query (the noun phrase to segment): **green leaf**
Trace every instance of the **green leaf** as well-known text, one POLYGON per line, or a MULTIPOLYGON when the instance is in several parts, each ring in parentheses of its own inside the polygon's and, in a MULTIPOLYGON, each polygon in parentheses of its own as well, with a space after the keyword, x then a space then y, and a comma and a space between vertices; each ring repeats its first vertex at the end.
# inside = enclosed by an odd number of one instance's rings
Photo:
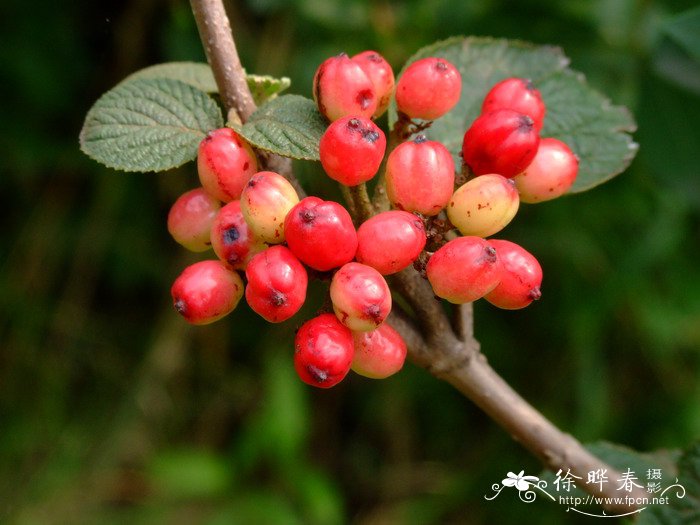
POLYGON ((257 148, 283 156, 297 159, 312 160, 319 160, 319 142, 328 124, 318 110, 315 103, 311 100, 297 95, 285 95, 271 100, 256 110, 243 126, 235 125, 235 129, 249 142, 257 148))
MULTIPOLYGON (((456 37, 429 46, 418 51, 407 63, 430 56, 438 56, 450 61, 459 69, 463 82, 461 99, 457 106, 445 116, 435 121, 425 134, 430 138, 442 142, 453 154, 458 165, 462 163, 459 156, 465 131, 479 114, 483 98, 495 83, 509 77, 522 77, 531 79, 541 92, 547 109, 542 136, 557 138, 567 143, 580 158, 579 174, 571 192, 580 192, 591 188, 621 173, 633 159, 638 147, 628 134, 636 129, 633 118, 625 108, 613 106, 608 100, 586 84, 583 76, 568 69, 569 60, 559 48, 535 45, 518 41, 473 37, 456 37)), ((396 107, 392 107, 389 118, 392 126, 396 119, 396 107)))
POLYGON ((189 62, 169 62, 150 66, 135 72, 124 79, 122 83, 129 82, 136 79, 167 79, 176 80, 190 85, 202 91, 209 93, 218 93, 218 88, 215 79, 210 67, 207 63, 189 62))
MULTIPOLYGON (((208 93, 218 93, 218 88, 210 66, 206 63, 188 62, 171 62, 151 66, 138 71, 127 77, 123 82, 129 81, 140 78, 166 78, 183 82, 208 93)), ((246 80, 256 105, 261 105, 289 87, 291 82, 287 77, 277 78, 270 76, 247 74, 246 80)))
POLYGON ((120 84, 102 96, 88 112, 80 136, 81 149, 90 157, 114 169, 139 172, 164 171, 181 165, 196 158, 198 145, 208 131, 224 126, 219 106, 204 92, 178 80, 137 78, 120 84))

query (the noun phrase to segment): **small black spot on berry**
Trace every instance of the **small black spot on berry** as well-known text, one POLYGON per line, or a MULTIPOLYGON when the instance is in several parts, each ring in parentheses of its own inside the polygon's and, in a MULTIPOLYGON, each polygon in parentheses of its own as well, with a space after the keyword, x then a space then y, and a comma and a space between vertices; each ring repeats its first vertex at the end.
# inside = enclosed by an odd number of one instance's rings
POLYGON ((302 221, 306 223, 310 223, 314 221, 316 217, 316 215, 314 211, 309 209, 304 209, 306 210, 301 210, 299 214, 302 221))
POLYGON ((287 303, 286 299, 286 295, 281 292, 277 290, 273 290, 270 297, 270 301, 274 306, 278 307, 282 306, 287 303))
POLYGON ((495 263, 497 260, 497 253, 495 248, 491 246, 487 246, 484 250, 485 254, 485 258, 487 262, 491 263, 495 263))
POLYGON ((187 315, 187 306, 186 302, 182 299, 179 299, 174 302, 174 306, 177 312, 182 315, 186 317, 187 315))
POLYGON ((440 71, 444 71, 448 69, 447 64, 443 61, 438 60, 435 64, 434 68, 440 71))
POLYGON ((418 134, 413 140, 414 143, 419 144, 427 141, 427 137, 423 134, 418 134))
POLYGON ((232 226, 231 228, 226 229, 223 233, 223 239, 224 245, 228 245, 234 243, 238 240, 240 236, 240 232, 236 226, 232 226))
POLYGON ((533 119, 527 115, 520 115, 518 119, 518 131, 524 133, 528 133, 533 130, 534 123, 533 119))
POLYGON ((328 380, 329 373, 326 371, 321 370, 313 365, 307 365, 306 368, 308 372, 316 383, 323 383, 328 380))
POLYGON ((364 110, 368 108, 374 99, 374 93, 370 90, 362 90, 357 94, 356 101, 359 105, 362 110, 364 110))
POLYGON ((381 310, 379 306, 374 304, 368 306, 365 310, 366 315, 371 318, 374 322, 378 324, 383 321, 381 314, 381 310))
POLYGON ((523 84, 525 88, 527 91, 531 91, 535 90, 535 88, 531 80, 529 79, 523 79, 523 84))
POLYGON ((351 118, 347 123, 347 127, 351 129, 352 130, 357 130, 361 128, 361 123, 359 119, 355 118, 351 118))
POLYGON ((530 299, 535 300, 535 301, 540 299, 542 295, 541 291, 539 287, 535 287, 529 291, 528 296, 530 299))
POLYGON ((366 56, 366 59, 373 62, 380 62, 382 61, 381 57, 377 54, 376 53, 372 53, 372 54, 366 56))
POLYGON ((372 143, 376 142, 379 138, 379 133, 375 131, 373 131, 363 130, 362 136, 364 140, 365 140, 370 143, 372 143))

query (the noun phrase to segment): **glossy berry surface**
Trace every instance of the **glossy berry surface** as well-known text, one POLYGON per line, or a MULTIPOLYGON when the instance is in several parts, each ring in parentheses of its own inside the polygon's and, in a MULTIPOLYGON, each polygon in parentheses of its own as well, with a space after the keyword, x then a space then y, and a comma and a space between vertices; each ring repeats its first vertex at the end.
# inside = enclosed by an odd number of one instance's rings
POLYGON ((440 142, 427 140, 424 135, 418 135, 414 140, 402 143, 392 151, 387 160, 386 169, 386 189, 389 200, 394 207, 400 210, 419 213, 429 216, 437 215, 450 201, 454 188, 455 167, 451 154, 440 142))
POLYGON ((217 256, 228 264, 231 269, 244 270, 251 258, 258 253, 267 248, 266 244, 255 236, 246 223, 241 210, 240 201, 232 201, 221 208, 214 220, 211 229, 211 245, 217 256))
POLYGON ((518 193, 512 180, 495 174, 489 174, 476 177, 463 185, 455 191, 446 209, 449 220, 463 235, 469 235, 481 237, 488 237, 502 230, 515 216, 519 207, 519 198, 518 193))
POLYGON ((426 267, 427 277, 436 295, 456 304, 461 304, 475 301, 494 289, 500 280, 501 268, 496 249, 483 239, 475 236, 458 237, 448 242, 433 254, 426 267))
POLYGON ((386 139, 383 131, 370 120, 364 117, 348 116, 337 120, 330 125, 322 136, 319 146, 321 164, 329 177, 347 186, 354 186, 371 179, 379 170, 386 148, 386 139))
POLYGON ((372 267, 383 275, 389 275, 402 270, 410 265, 418 258, 426 243, 426 234, 424 225, 421 219, 414 214, 404 211, 394 210, 377 214, 363 223, 357 231, 358 245, 356 256, 357 261, 372 267))
POLYGON ((546 111, 545 105, 542 99, 540 92, 534 86, 530 80, 521 78, 508 78, 494 85, 488 93, 485 98, 482 105, 482 114, 501 109, 509 109, 528 116, 532 118, 535 129, 539 132, 542 128, 546 111))
POLYGON ((318 106, 319 110, 328 120, 333 121, 349 115, 371 118, 377 108, 378 99, 375 94, 373 83, 360 66, 349 58, 344 52, 324 61, 316 71, 313 81, 313 96, 318 106))
POLYGON ((388 107, 395 89, 395 77, 392 69, 389 63, 377 51, 368 50, 353 56, 351 60, 360 66, 372 82, 377 100, 377 108, 374 113, 373 117, 376 118, 382 115, 388 107))
POLYGON ((401 370, 406 359, 407 349, 405 342, 399 333, 385 322, 376 329, 368 332, 353 332, 353 337, 355 349, 354 356, 351 367, 354 372, 368 378, 381 379, 391 376, 401 370))
POLYGON ((465 134, 463 142, 462 155, 464 161, 475 175, 494 173, 510 178, 521 172, 530 164, 536 153, 540 140, 532 119, 528 116, 506 109, 484 114, 477 118, 465 134))
POLYGON ((335 273, 330 286, 330 295, 336 315, 344 325, 354 331, 368 331, 376 329, 386 318, 390 312, 392 303, 390 290, 382 275, 376 270, 366 265, 355 262, 351 262, 346 264, 335 273))
POLYGON ((290 210, 285 221, 285 234, 288 246, 299 259, 310 267, 320 271, 327 271, 343 265, 353 259, 357 248, 357 234, 349 214, 345 208, 336 202, 323 200, 316 197, 306 197, 290 210))
POLYGON ((518 244, 505 240, 493 240, 489 241, 496 249, 502 265, 502 272, 499 284, 483 298, 501 309, 518 309, 526 307, 534 300, 538 300, 541 296, 542 269, 536 258, 518 244))
POLYGON ((461 94, 461 75, 454 65, 442 58, 428 57, 411 63, 402 74, 397 83, 395 96, 398 110, 413 118, 428 120, 433 120, 442 116, 452 109, 458 102, 461 94))
POLYGON ((339 322, 333 314, 323 314, 304 323, 298 331, 295 338, 294 366, 301 380, 310 385, 323 388, 329 388, 340 382, 349 372, 354 353, 354 344, 351 331, 339 322))
POLYGON ((189 191, 181 195, 175 202, 169 212, 167 220, 167 228, 174 240, 184 247, 194 252, 201 252, 211 248, 210 233, 212 224, 221 206, 218 200, 210 195, 202 188, 197 188, 189 191))
POLYGON ((293 316, 301 307, 305 301, 308 281, 307 273, 304 267, 288 248, 281 246, 273 246, 256 255, 251 260, 246 269, 247 286, 245 292, 246 301, 253 310, 269 322, 276 323, 284 321, 293 316))
POLYGON ((228 202, 239 198, 244 187, 252 175, 258 171, 258 165, 255 155, 249 144, 230 128, 221 128, 208 133, 199 145, 197 161, 198 173, 201 184, 212 196, 224 202, 228 202))
POLYGON ((299 202, 298 196, 292 185, 282 176, 274 172, 264 171, 256 174, 248 181, 241 195, 241 207, 244 218, 254 235, 263 241, 272 244, 278 244, 284 242, 285 238, 284 231, 284 224, 285 218, 290 209, 299 202))
POLYGON ((514 179, 522 201, 528 203, 533 203, 547 201, 559 197, 568 191, 575 181, 578 171, 579 162, 577 157, 565 143, 553 138, 545 138, 540 141, 540 145, 537 153, 530 165, 521 173, 517 175, 514 179))
POLYGON ((239 275, 234 271, 229 270, 222 261, 207 260, 195 263, 189 266, 177 277, 172 286, 171 291, 174 307, 189 323, 198 325, 209 324, 227 315, 236 307, 244 292, 244 285, 239 275))

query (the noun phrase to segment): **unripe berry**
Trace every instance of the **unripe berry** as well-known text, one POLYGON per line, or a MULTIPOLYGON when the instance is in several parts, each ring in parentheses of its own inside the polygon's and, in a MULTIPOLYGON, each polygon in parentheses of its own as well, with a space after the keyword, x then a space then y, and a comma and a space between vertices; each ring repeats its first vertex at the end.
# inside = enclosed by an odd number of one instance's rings
POLYGON ((448 242, 432 255, 426 267, 427 277, 436 295, 456 304, 461 304, 474 301, 482 297, 493 289, 498 284, 501 274, 501 266, 495 249, 490 243, 478 237, 467 236, 457 238, 448 242))
POLYGON ((403 211, 394 210, 377 214, 363 223, 357 231, 358 245, 356 256, 357 261, 372 267, 384 275, 393 274, 409 266, 418 258, 426 243, 426 232, 422 221, 414 214, 403 211))
POLYGON ((430 216, 437 215, 449 202, 454 189, 454 162, 450 153, 441 143, 427 140, 424 135, 419 135, 412 141, 402 143, 392 151, 387 160, 386 169, 386 189, 389 200, 395 208, 430 216))
POLYGON ((244 187, 252 175, 257 172, 258 166, 255 154, 249 144, 230 128, 221 128, 208 133, 199 146, 197 161, 199 178, 202 185, 211 195, 224 202, 228 202, 239 198, 244 187))
POLYGON ((461 93, 461 75, 454 65, 442 58, 428 57, 414 62, 408 66, 399 79, 396 89, 396 101, 398 110, 413 118, 432 120, 439 118, 451 110, 458 103, 461 93))
POLYGON ((312 268, 321 271, 327 271, 345 264, 353 259, 357 248, 357 235, 349 213, 342 205, 332 201, 324 201, 316 197, 306 197, 301 201, 289 212, 285 221, 285 235, 289 247, 300 260, 312 268))
POLYGON ((335 273, 330 286, 330 294, 335 313, 342 323, 353 331, 368 331, 376 329, 385 319, 390 312, 392 303, 390 290, 382 275, 374 269, 366 265, 354 262, 346 264, 335 273))
POLYGON ((539 136, 530 117, 508 109, 504 109, 481 115, 475 120, 464 136, 462 151, 462 158, 475 175, 494 173, 510 178, 523 171, 530 163, 536 154, 539 143, 539 136))
POLYGON ((313 95, 320 111, 328 120, 333 121, 348 115, 362 116, 370 119, 377 109, 378 100, 375 94, 373 83, 360 66, 344 53, 325 60, 316 71, 313 81, 313 95))
POLYGON ((400 370, 404 364, 407 353, 407 346, 399 333, 385 322, 376 329, 369 332, 353 332, 354 345, 355 349, 352 365, 352 370, 358 374, 373 379, 381 379, 391 376, 400 370))
POLYGON ((301 380, 310 385, 328 389, 340 382, 349 372, 354 353, 354 347, 352 333, 347 327, 343 326, 333 314, 323 314, 304 323, 296 334, 295 343, 294 366, 301 380))
POLYGON ((540 92, 535 88, 529 79, 517 78, 508 78, 494 85, 486 96, 482 105, 482 114, 501 109, 509 109, 528 116, 532 118, 535 129, 539 132, 542 128, 546 110, 544 102, 542 100, 540 92))
POLYGON ((490 240, 489 242, 496 248, 502 267, 500 283, 490 292, 483 297, 488 301, 501 309, 518 309, 526 307, 534 300, 538 300, 541 296, 542 269, 536 258, 520 246, 512 242, 504 240, 490 240))
POLYGON ((285 321, 294 315, 301 307, 305 300, 308 281, 307 273, 303 266, 287 247, 280 246, 273 246, 254 256, 246 268, 246 277, 248 282, 245 292, 246 300, 251 308, 268 321, 274 323, 285 321))
POLYGON ((299 202, 298 196, 292 185, 284 177, 274 172, 264 171, 256 174, 249 180, 241 195, 241 210, 246 221, 255 236, 264 241, 271 244, 279 244, 285 241, 284 226, 285 218, 290 209, 299 202))
POLYGON ((542 202, 556 198, 566 193, 575 181, 578 171, 578 159, 566 144, 554 138, 543 138, 540 143, 538 151, 530 165, 513 179, 520 194, 521 201, 528 203, 542 202))
POLYGON ((519 207, 519 200, 518 193, 512 180, 495 174, 490 174, 477 177, 469 181, 456 190, 446 210, 450 222, 464 235, 471 235, 481 237, 487 237, 500 231, 513 219, 519 207))
POLYGON ((227 315, 236 307, 244 292, 244 285, 238 273, 227 268, 222 261, 207 260, 195 263, 189 266, 177 277, 172 286, 171 293, 175 309, 191 324, 202 325, 211 323, 227 315))
POLYGON ((236 200, 223 206, 214 220, 211 229, 211 245, 219 258, 227 263, 231 269, 240 270, 245 270, 248 263, 253 256, 267 248, 266 244, 254 235, 245 221, 241 210, 240 201, 236 200))
POLYGON ((197 188, 184 193, 175 202, 168 213, 167 224, 168 230, 174 240, 186 248, 194 252, 201 252, 210 248, 211 244, 209 235, 213 221, 220 208, 220 202, 210 195, 202 188, 197 188))
POLYGON ((382 115, 387 109, 394 91, 395 83, 395 79, 393 71, 388 62, 378 53, 374 51, 368 50, 353 56, 351 60, 360 66, 372 82, 377 100, 377 108, 374 113, 373 117, 376 118, 382 115))
POLYGON ((383 131, 370 120, 364 117, 348 116, 337 120, 330 125, 322 136, 319 146, 321 164, 329 177, 347 186, 354 186, 371 179, 377 172, 383 159, 386 147, 386 139, 383 131))

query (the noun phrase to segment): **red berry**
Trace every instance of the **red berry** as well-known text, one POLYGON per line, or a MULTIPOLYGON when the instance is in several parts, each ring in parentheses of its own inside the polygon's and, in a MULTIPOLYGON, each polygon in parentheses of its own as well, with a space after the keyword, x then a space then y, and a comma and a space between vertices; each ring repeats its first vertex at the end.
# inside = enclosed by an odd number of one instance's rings
POLYGON ((344 207, 334 201, 324 201, 316 197, 307 197, 294 206, 288 214, 284 224, 285 236, 289 247, 300 260, 312 268, 321 271, 327 271, 345 264, 353 259, 357 248, 357 235, 351 217, 344 207))
POLYGON ((481 237, 487 237, 500 231, 513 219, 519 207, 519 200, 518 193, 512 180, 495 174, 490 174, 475 177, 456 190, 446 210, 449 220, 464 235, 471 235, 481 237))
POLYGON ((333 121, 348 115, 362 116, 370 119, 377 109, 378 100, 375 94, 373 83, 360 66, 349 58, 344 52, 337 56, 329 58, 320 65, 315 74, 313 81, 313 95, 320 111, 328 120, 333 121))
POLYGON ((304 323, 296 334, 295 343, 294 366, 301 380, 310 385, 328 389, 340 382, 349 372, 354 353, 354 345, 351 331, 340 323, 333 314, 323 314, 304 323))
POLYGON ((430 216, 437 215, 449 202, 454 189, 454 162, 450 153, 441 143, 427 140, 424 135, 419 135, 412 141, 402 143, 392 151, 387 160, 386 169, 386 189, 388 197, 393 206, 401 210, 419 213, 430 216))
POLYGON ((535 257, 520 246, 512 242, 504 240, 489 240, 496 250, 502 265, 501 279, 499 284, 483 298, 501 309, 518 309, 523 308, 541 297, 542 268, 535 257))
POLYGON ((255 236, 246 223, 241 210, 240 201, 236 200, 229 203, 222 207, 211 226, 211 244, 217 256, 228 264, 231 269, 244 270, 250 260, 253 256, 267 248, 266 244, 255 236))
POLYGON ((347 186, 354 186, 371 179, 378 171, 385 153, 386 145, 386 139, 383 131, 370 120, 364 117, 348 116, 337 120, 329 126, 320 141, 319 147, 321 164, 329 177, 347 186))
POLYGON ((241 209, 246 222, 256 237, 270 244, 279 244, 285 241, 284 226, 285 217, 291 208, 299 202, 298 196, 292 185, 282 176, 274 172, 264 171, 256 174, 248 181, 241 195, 241 209))
POLYGON ((219 201, 210 195, 202 188, 197 188, 182 194, 175 202, 168 213, 167 224, 168 230, 174 240, 189 250, 196 252, 205 251, 211 247, 210 236, 211 227, 215 217, 221 207, 219 201))
POLYGON ((177 277, 172 286, 171 293, 175 309, 190 323, 198 325, 209 324, 229 314, 237 305, 244 292, 244 285, 237 272, 229 270, 222 261, 207 260, 195 263, 189 266, 177 277))
POLYGON ((395 83, 395 79, 393 71, 388 62, 378 53, 374 51, 368 50, 353 56, 351 60, 360 66, 372 82, 378 102, 373 117, 376 118, 382 115, 387 109, 394 91, 395 83))
POLYGON ((537 153, 530 165, 521 173, 517 175, 513 179, 520 194, 520 198, 523 202, 530 203, 542 202, 556 198, 566 193, 575 181, 578 171, 578 159, 566 144, 554 138, 543 138, 541 142, 537 153))
POLYGON ((372 267, 384 275, 393 274, 409 266, 416 260, 426 244, 426 233, 422 220, 412 213, 394 210, 377 214, 363 223, 357 231, 358 245, 356 256, 357 261, 372 267))
POLYGON ((253 257, 247 267, 246 274, 248 283, 245 292, 246 300, 252 309, 268 321, 274 323, 285 321, 294 315, 301 307, 305 300, 308 281, 307 273, 303 266, 287 247, 279 246, 274 246, 267 249, 253 257))
POLYGON ((530 163, 536 154, 539 143, 539 136, 530 117, 511 110, 504 109, 481 115, 476 119, 465 134, 462 149, 462 158, 476 176, 491 173, 510 178, 523 171, 530 163))
POLYGON ((369 332, 353 332, 355 350, 352 365, 352 370, 357 373, 366 377, 376 379, 383 379, 396 373, 403 367, 407 353, 407 346, 399 333, 386 323, 374 330, 369 332))
POLYGON ((461 75, 454 65, 442 58, 430 57, 413 62, 408 66, 399 79, 396 89, 396 101, 398 110, 413 118, 432 120, 439 118, 451 110, 458 103, 461 93, 461 75))
POLYGON ((245 185, 252 175, 257 172, 258 168, 256 157, 250 145, 230 128, 221 128, 208 133, 199 146, 197 162, 199 178, 202 185, 211 195, 222 201, 227 202, 238 199, 245 185))
POLYGON ((540 92, 535 88, 530 80, 521 78, 508 78, 494 85, 486 96, 482 105, 482 114, 501 109, 509 109, 528 116, 532 118, 535 129, 539 132, 542 127, 546 110, 544 102, 542 100, 540 92))
POLYGON ((346 264, 335 273, 330 286, 330 294, 335 313, 342 323, 353 331, 368 331, 376 329, 386 318, 390 312, 392 303, 390 290, 382 275, 373 268, 356 262, 351 262, 346 264))
POLYGON ((448 242, 432 255, 426 267, 427 277, 436 295, 456 304, 461 304, 474 301, 482 297, 493 289, 498 284, 501 274, 501 266, 496 251, 490 243, 481 238, 472 236, 457 238, 448 242))

